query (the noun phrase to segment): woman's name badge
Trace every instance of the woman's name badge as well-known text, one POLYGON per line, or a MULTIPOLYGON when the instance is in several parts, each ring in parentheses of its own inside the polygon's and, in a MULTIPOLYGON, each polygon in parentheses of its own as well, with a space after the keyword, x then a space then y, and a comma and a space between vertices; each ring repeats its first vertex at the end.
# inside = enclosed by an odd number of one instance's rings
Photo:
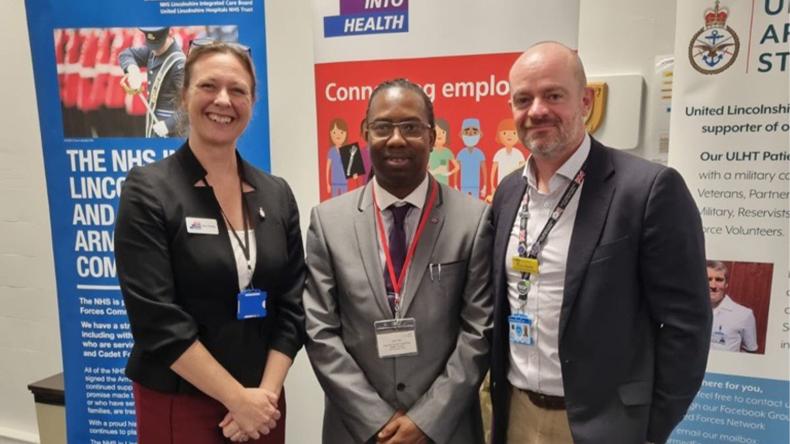
POLYGON ((508 316, 509 326, 509 338, 511 343, 515 344, 530 345, 534 345, 534 339, 532 330, 533 326, 532 316, 522 313, 519 313, 508 316))
POLYGON ((199 234, 218 235, 219 233, 218 224, 216 219, 191 217, 186 217, 185 221, 188 233, 193 234, 199 234))
POLYGON ((414 356, 418 355, 418 351, 416 337, 416 320, 413 318, 404 318, 400 319, 395 319, 383 320, 374 322, 374 327, 376 338, 378 353, 380 358, 390 358, 406 356, 414 356))
POLYGON ((514 256, 512 259, 512 267, 515 271, 523 273, 538 274, 539 270, 539 263, 536 258, 522 257, 518 256, 514 256))
POLYGON ((267 315, 266 302, 267 304, 267 292, 257 289, 245 289, 238 293, 237 298, 237 319, 241 320, 245 319, 262 318, 267 315))

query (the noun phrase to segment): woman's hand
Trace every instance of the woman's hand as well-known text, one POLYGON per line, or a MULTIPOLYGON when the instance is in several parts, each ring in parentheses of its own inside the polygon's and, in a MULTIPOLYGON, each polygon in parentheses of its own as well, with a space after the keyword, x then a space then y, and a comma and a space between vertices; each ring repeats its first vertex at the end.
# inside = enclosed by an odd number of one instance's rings
POLYGON ((235 442, 243 442, 248 438, 257 439, 262 435, 267 435, 276 425, 281 416, 280 412, 277 408, 278 397, 270 391, 262 388, 245 388, 235 400, 227 406, 230 410, 219 426, 223 428, 223 435, 235 442))

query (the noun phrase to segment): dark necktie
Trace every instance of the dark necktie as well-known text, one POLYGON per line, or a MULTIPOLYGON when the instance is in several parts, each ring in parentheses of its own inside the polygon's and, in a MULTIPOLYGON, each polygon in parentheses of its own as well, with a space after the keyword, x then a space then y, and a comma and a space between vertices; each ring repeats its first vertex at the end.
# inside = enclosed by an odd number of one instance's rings
MULTIPOLYGON (((404 264, 407 246, 404 225, 405 218, 412 205, 408 203, 399 207, 392 205, 388 208, 393 217, 392 224, 390 229, 388 243, 390 251, 390 256, 396 279, 399 279, 400 274, 404 264)), ((391 281, 388 269, 385 269, 385 280, 388 298, 390 306, 394 311, 394 287, 391 281)))

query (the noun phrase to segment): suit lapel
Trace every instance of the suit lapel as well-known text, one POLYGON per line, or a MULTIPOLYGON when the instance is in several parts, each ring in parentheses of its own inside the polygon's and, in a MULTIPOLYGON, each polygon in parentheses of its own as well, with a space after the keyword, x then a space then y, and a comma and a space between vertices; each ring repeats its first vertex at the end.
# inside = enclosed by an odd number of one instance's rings
POLYGON ((381 311, 388 317, 392 317, 392 312, 387 301, 383 272, 380 263, 378 240, 375 218, 375 207, 371 195, 372 180, 365 187, 360 194, 358 211, 354 216, 354 224, 358 250, 371 288, 371 293, 381 311))
MULTIPOLYGON (((217 221, 219 232, 219 236, 210 236, 211 252, 222 261, 222 266, 215 271, 217 280, 222 282, 221 286, 227 285, 238 288, 238 281, 237 268, 233 246, 236 241, 232 240, 220 206, 212 188, 204 185, 201 179, 205 179, 207 173, 195 156, 186 141, 179 150, 173 154, 181 166, 186 183, 191 187, 191 191, 197 195, 200 203, 200 212, 206 211, 202 214, 184 214, 184 216, 192 216, 209 217, 217 221)), ((246 198, 242 202, 246 204, 246 198)))
POLYGON ((517 180, 511 181, 511 185, 499 192, 503 192, 502 204, 501 209, 497 218, 495 230, 494 255, 494 263, 496 268, 494 271, 494 284, 502 293, 500 294, 506 294, 506 280, 505 271, 508 258, 506 257, 507 247, 512 229, 524 194, 527 186, 527 182, 524 177, 519 176, 517 180))
POLYGON ((250 223, 250 228, 255 231, 256 236, 260 235, 260 231, 263 227, 263 224, 266 220, 266 216, 274 213, 271 203, 267 198, 267 194, 256 188, 243 194, 244 199, 243 202, 245 204, 250 223))
MULTIPOLYGON (((260 246, 270 244, 268 240, 271 235, 280 235, 271 230, 275 226, 264 217, 261 217, 261 213, 266 214, 273 215, 272 205, 267 198, 267 194, 260 189, 260 184, 251 184, 256 189, 243 193, 243 203, 246 207, 247 212, 250 222, 250 227, 253 231, 255 235, 255 242, 256 248, 260 248, 260 246)), ((256 260, 255 267, 253 274, 253 281, 260 279, 268 280, 263 271, 265 265, 262 260, 256 260)), ((257 257, 261 258, 261 253, 257 252, 257 257)), ((251 177, 248 174, 247 178, 251 177)))
POLYGON ((242 180, 251 186, 254 189, 243 193, 243 203, 245 204, 250 223, 250 228, 255 230, 256 236, 260 234, 261 225, 266 219, 266 214, 274 214, 274 204, 269 200, 270 194, 267 194, 262 182, 260 181, 253 166, 241 158, 237 151, 237 160, 241 165, 242 180))
MULTIPOLYGON (((254 189, 243 192, 243 204, 245 205, 251 228, 254 232, 256 249, 269 244, 272 236, 282 236, 281 231, 277 230, 278 225, 273 219, 277 214, 277 204, 271 200, 272 194, 267 192, 263 182, 255 171, 253 166, 239 157, 238 161, 242 164, 242 179, 254 189)), ((256 260, 255 269, 253 273, 254 281, 268 281, 263 268, 267 265, 261 260, 256 260)), ((257 252, 257 257, 261 258, 261 253, 257 252)))
MULTIPOLYGON (((409 267, 404 292, 402 296, 402 308, 401 313, 405 315, 416 296, 426 270, 429 265, 435 246, 439 238, 445 219, 445 211, 446 207, 443 204, 443 195, 444 189, 436 182, 438 189, 436 202, 435 202, 431 211, 409 267)), ((435 179, 430 178, 427 196, 430 196, 430 190, 435 179)), ((426 204, 428 201, 428 197, 426 197, 426 204)))
POLYGON ((607 153, 597 141, 592 140, 586 177, 581 193, 579 204, 569 247, 559 330, 561 339, 567 325, 568 319, 579 292, 582 283, 585 277, 589 262, 600 238, 608 213, 611 201, 615 188, 613 180, 608 180, 615 171, 607 153))

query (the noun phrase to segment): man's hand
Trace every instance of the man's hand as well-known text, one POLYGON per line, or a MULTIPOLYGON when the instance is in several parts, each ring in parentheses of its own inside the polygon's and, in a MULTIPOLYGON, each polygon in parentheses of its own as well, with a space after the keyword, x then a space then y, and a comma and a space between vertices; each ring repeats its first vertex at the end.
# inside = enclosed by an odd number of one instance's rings
POLYGON ((391 437, 392 433, 388 432, 386 435, 384 431, 387 430, 390 425, 397 419, 405 415, 405 411, 401 410, 397 410, 384 426, 382 428, 379 432, 376 437, 378 443, 383 442, 383 438, 384 439, 391 437))
POLYGON ((133 90, 139 90, 142 84, 145 79, 145 77, 141 72, 138 66, 134 64, 132 64, 127 67, 127 80, 129 87, 133 90))
POLYGON ((403 411, 397 411, 386 425, 382 429, 377 436, 377 443, 384 444, 427 444, 428 440, 427 436, 417 426, 403 411))
POLYGON ((276 425, 276 421, 280 419, 281 414, 277 408, 277 396, 270 391, 258 388, 245 388, 239 398, 229 406, 229 412, 219 425, 223 430, 223 435, 235 441, 243 441, 247 438, 257 439, 262 435, 268 434, 276 425))

